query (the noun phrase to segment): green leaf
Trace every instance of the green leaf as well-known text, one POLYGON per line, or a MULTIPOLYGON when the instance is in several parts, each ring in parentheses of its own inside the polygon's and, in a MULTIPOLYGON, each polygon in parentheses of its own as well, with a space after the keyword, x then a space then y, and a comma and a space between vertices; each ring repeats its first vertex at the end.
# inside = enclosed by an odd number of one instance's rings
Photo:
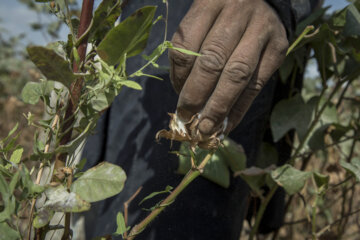
POLYGON ((317 188, 320 189, 320 188, 325 189, 327 188, 330 178, 330 176, 321 174, 317 172, 314 172, 313 175, 317 188))
POLYGON ((157 192, 154 192, 145 197, 139 204, 140 205, 145 201, 154 197, 155 196, 162 194, 169 193, 171 193, 171 191, 173 188, 174 187, 167 185, 169 186, 166 186, 165 190, 157 192))
POLYGON ((312 25, 319 19, 323 16, 329 7, 325 8, 321 8, 315 11, 305 19, 298 24, 297 23, 296 31, 296 35, 299 36, 304 30, 307 26, 312 25))
POLYGON ((20 173, 21 177, 21 181, 23 186, 27 191, 30 195, 42 193, 45 189, 45 187, 34 183, 26 166, 22 164, 22 169, 20 173))
POLYGON ((347 8, 346 18, 346 22, 344 27, 344 31, 343 32, 345 36, 360 36, 360 14, 356 7, 352 4, 350 4, 347 8))
POLYGON ((100 112, 108 108, 111 104, 119 92, 119 90, 114 88, 110 88, 110 89, 105 90, 97 93, 94 97, 92 97, 90 101, 91 105, 92 108, 97 111, 100 112))
POLYGON ((117 235, 123 235, 127 230, 125 223, 124 217, 122 213, 120 211, 117 215, 116 220, 117 225, 117 229, 115 233, 117 235))
POLYGON ((84 167, 87 161, 87 159, 86 158, 82 158, 78 164, 76 166, 77 171, 78 170, 82 170, 84 167))
MULTIPOLYGON (((337 111, 335 105, 330 104, 326 107, 321 116, 319 121, 311 134, 308 144, 311 149, 315 151, 316 150, 323 149, 325 146, 325 142, 324 138, 328 128, 333 124, 337 123, 338 121, 337 111)), ((308 105, 315 106, 318 104, 319 98, 317 97, 313 97, 308 103, 308 105)), ((320 99, 320 106, 324 106, 322 105, 325 104, 326 99, 320 99)))
POLYGON ((74 139, 70 142, 64 145, 61 145, 57 148, 55 150, 56 153, 73 153, 80 145, 85 139, 88 135, 89 131, 92 129, 95 124, 93 122, 89 122, 86 128, 74 139))
MULTIPOLYGON (((227 188, 230 184, 230 172, 226 162, 220 151, 218 149, 213 155, 205 167, 203 172, 201 176, 225 188, 227 188)), ((182 143, 180 147, 179 154, 179 167, 176 173, 185 174, 191 169, 191 161, 189 147, 188 143, 182 143)), ((199 164, 202 159, 207 155, 208 151, 204 149, 197 148, 195 152, 196 156, 196 164, 199 164)))
POLYGON ((25 103, 34 104, 38 103, 40 97, 44 96, 48 96, 54 88, 55 82, 53 81, 43 81, 41 82, 28 82, 24 87, 22 90, 21 95, 22 99, 25 103))
POLYGON ((20 163, 23 152, 23 148, 18 148, 20 149, 16 149, 12 154, 10 160, 13 163, 18 164, 20 163))
POLYGON ((34 104, 38 103, 39 100, 42 94, 41 93, 41 88, 39 83, 32 82, 28 82, 24 87, 21 94, 22 98, 22 99, 25 103, 34 104))
POLYGON ((75 77, 71 70, 69 65, 70 63, 57 54, 54 50, 49 49, 39 46, 32 46, 27 48, 28 53, 30 58, 48 80, 54 80, 60 82, 69 88, 71 84, 75 77))
POLYGON ((114 25, 121 13, 121 9, 120 5, 122 1, 118 0, 103 0, 95 11, 93 19, 93 22, 91 26, 89 37, 91 40, 95 41, 103 39, 106 34, 114 25))
MULTIPOLYGON (((167 45, 168 41, 165 42, 157 46, 149 56, 143 55, 142 56, 145 60, 151 62, 152 66, 156 67, 154 68, 159 68, 159 66, 156 62, 160 56, 164 53, 167 48, 167 45)), ((170 41, 169 44, 171 44, 170 41)))
POLYGON ((123 80, 125 81, 120 81, 120 83, 127 87, 138 90, 142 90, 142 89, 141 85, 134 81, 128 80, 123 80))
POLYGON ((296 169, 290 165, 286 164, 282 166, 271 172, 271 176, 274 181, 280 186, 284 188, 286 192, 290 195, 292 195, 298 192, 304 187, 306 180, 310 177, 312 173, 310 172, 304 172, 296 169))
POLYGON ((264 168, 274 165, 276 166, 278 162, 279 155, 274 145, 271 144, 266 142, 263 142, 261 145, 260 150, 258 156, 256 160, 256 166, 260 168, 264 168))
POLYGON ((15 133, 18 128, 19 124, 17 122, 16 124, 9 132, 6 138, 2 139, 0 142, 0 143, 4 143, 5 142, 15 133))
POLYGON ((81 212, 86 211, 90 209, 90 203, 84 200, 77 194, 73 192, 68 192, 66 188, 62 185, 59 186, 55 188, 51 187, 50 187, 46 189, 45 193, 48 199, 45 203, 43 207, 44 209, 51 210, 57 212, 81 212))
POLYGON ((3 240, 17 240, 21 239, 21 236, 19 232, 12 228, 5 222, 0 222, 0 239, 3 240))
POLYGON ((275 167, 276 166, 272 165, 264 169, 256 167, 251 167, 241 171, 236 172, 234 176, 239 176, 247 183, 254 193, 258 196, 262 196, 262 187, 266 186, 267 181, 267 177, 275 167))
POLYGON ((347 162, 342 160, 340 161, 340 165, 349 172, 356 177, 357 181, 360 181, 360 158, 356 157, 357 158, 353 158, 350 163, 347 162))
POLYGON ((304 138, 311 120, 314 107, 313 102, 306 105, 300 95, 297 95, 292 98, 280 101, 275 107, 272 113, 271 118, 271 128, 274 140, 276 142, 282 138, 289 130, 295 129, 299 136, 301 140, 304 138))
POLYGON ((2 200, 4 207, 2 211, 0 213, 0 222, 10 219, 11 215, 15 212, 15 198, 16 197, 12 196, 12 192, 10 192, 10 188, 8 184, 2 175, 0 173, 0 191, 2 200))
POLYGON ((288 55, 279 69, 279 71, 280 77, 283 83, 287 83, 286 82, 293 71, 293 69, 295 65, 295 59, 293 54, 289 54, 291 55, 288 55))
POLYGON ((67 54, 65 51, 66 45, 67 43, 63 41, 54 41, 56 42, 51 42, 46 45, 46 49, 50 49, 54 51, 55 53, 63 58, 66 58, 67 54))
POLYGON ((199 57, 202 56, 200 53, 194 52, 190 50, 185 49, 176 47, 173 46, 171 42, 167 41, 165 42, 167 47, 171 49, 176 50, 180 52, 188 55, 199 56, 199 57))
MULTIPOLYGON (((206 166, 205 165, 204 171, 201 176, 225 188, 229 187, 230 183, 230 172, 229 168, 234 172, 244 169, 246 166, 246 157, 244 151, 241 146, 233 141, 229 138, 225 138, 223 141, 223 146, 218 149, 213 155, 206 166)), ((179 166, 177 170, 177 173, 185 175, 191 168, 191 151, 189 151, 189 147, 188 143, 182 143, 180 147, 179 154, 179 166)), ((197 148, 195 152, 195 160, 197 164, 207 155, 208 151, 203 149, 197 148)))
POLYGON ((331 21, 332 19, 332 26, 337 27, 343 28, 345 26, 346 22, 346 18, 347 8, 345 8, 335 14, 332 18, 331 21))
POLYGON ((311 149, 315 151, 317 150, 324 149, 325 145, 325 140, 324 140, 326 132, 330 125, 328 124, 325 125, 317 129, 316 130, 311 136, 309 140, 308 144, 311 149))
POLYGON ((43 208, 36 213, 36 217, 34 218, 33 223, 34 228, 40 228, 45 226, 49 223, 52 218, 54 214, 54 211, 43 208))
POLYGON ((180 48, 176 47, 172 47, 170 48, 178 51, 182 53, 184 53, 188 55, 198 56, 201 57, 202 55, 200 53, 194 52, 190 50, 180 48))
POLYGON ((74 18, 71 18, 71 23, 73 28, 73 32, 76 37, 78 34, 78 30, 80 23, 80 19, 76 17, 72 17, 74 18))
POLYGON ((240 171, 246 168, 246 156, 244 150, 240 144, 238 144, 234 141, 227 137, 222 141, 222 145, 219 149, 220 153, 221 152, 222 156, 227 164, 233 172, 240 171))
POLYGON ((109 31, 105 37, 100 43, 97 49, 97 52, 102 59, 110 65, 115 65, 121 62, 125 54, 129 57, 134 56, 140 53, 145 48, 150 31, 152 26, 152 22, 157 7, 152 6, 148 6, 138 10, 129 17, 123 21, 118 25, 109 31))
POLYGON ((20 173, 18 170, 13 176, 10 182, 9 187, 9 194, 13 194, 13 192, 15 189, 18 182, 20 178, 20 173))
POLYGON ((117 194, 121 192, 123 188, 126 179, 126 175, 122 168, 116 165, 104 162, 88 170, 71 185, 71 191, 77 193, 80 197, 89 202, 94 202, 102 200, 108 198, 117 194))
POLYGON ((338 124, 334 124, 332 125, 335 129, 330 132, 330 135, 334 142, 338 142, 342 137, 346 135, 346 133, 350 131, 352 128, 349 126, 345 126, 338 124))
POLYGON ((2 198, 7 198, 11 195, 10 192, 9 187, 5 179, 2 175, 1 173, 0 176, 0 192, 2 196, 2 198))
POLYGON ((11 215, 15 213, 15 209, 16 205, 15 197, 13 196, 7 198, 3 198, 4 206, 4 208, 2 212, 0 212, 0 222, 2 222, 11 218, 11 215))

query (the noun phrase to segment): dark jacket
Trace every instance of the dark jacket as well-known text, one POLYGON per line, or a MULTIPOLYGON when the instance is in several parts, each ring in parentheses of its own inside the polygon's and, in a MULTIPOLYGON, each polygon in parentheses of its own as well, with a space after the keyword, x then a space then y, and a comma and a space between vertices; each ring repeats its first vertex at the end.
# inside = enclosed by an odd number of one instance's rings
MULTIPOLYGON (((177 97, 171 86, 167 70, 149 69, 147 73, 161 76, 165 81, 144 78, 140 80, 144 91, 137 91, 124 88, 114 102, 109 110, 103 115, 98 124, 96 134, 88 139, 82 156, 88 159, 86 169, 102 161, 115 163, 121 166, 127 174, 127 181, 123 190, 119 195, 101 202, 92 204, 91 210, 85 213, 86 239, 115 232, 116 228, 116 215, 119 211, 123 211, 123 204, 142 185, 144 190, 133 200, 129 209, 129 225, 132 226, 148 214, 142 207, 149 208, 157 203, 163 196, 147 201, 143 206, 138 206, 139 201, 152 192, 164 190, 167 185, 176 186, 181 180, 183 176, 175 174, 178 164, 177 156, 170 154, 170 145, 167 141, 157 145, 154 138, 157 131, 166 128, 169 120, 167 112, 175 112, 177 97)), ((137 239, 155 240, 187 240, 191 239, 198 240, 238 240, 249 203, 249 187, 239 178, 231 178, 230 188, 225 189, 201 177, 193 182, 177 199, 174 203, 165 210, 137 239)), ((276 83, 275 78, 268 82, 257 98, 241 123, 232 133, 230 137, 244 146, 249 166, 255 162, 261 143, 266 124, 272 105, 276 83)), ((309 14, 319 1, 299 0, 266 0, 275 8, 283 22, 291 39, 297 22, 309 14)), ((171 0, 169 4, 168 36, 171 37, 191 4, 193 0, 171 0)), ((283 212, 284 193, 279 191, 275 205, 270 204, 272 212, 267 213, 260 229, 265 232, 280 227, 283 219, 283 212)), ((131 0, 124 10, 122 17, 126 17, 142 6, 155 4, 159 5, 158 14, 164 14, 165 9, 162 0, 131 0)), ((157 23, 153 28, 145 53, 149 55, 156 46, 162 41, 163 31, 163 25, 157 23)), ((129 73, 133 72, 146 62, 141 58, 129 59, 127 64, 129 73)), ((166 55, 159 59, 159 65, 167 66, 169 62, 166 55)), ((175 143, 173 150, 177 148, 175 143)))

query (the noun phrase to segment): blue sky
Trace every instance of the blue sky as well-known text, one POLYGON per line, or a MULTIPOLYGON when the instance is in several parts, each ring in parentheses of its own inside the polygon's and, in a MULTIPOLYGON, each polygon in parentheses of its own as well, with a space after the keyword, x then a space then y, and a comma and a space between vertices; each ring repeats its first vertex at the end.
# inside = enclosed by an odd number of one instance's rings
MULTIPOLYGON (((17 35, 21 33, 26 33, 26 38, 25 42, 40 45, 44 45, 48 41, 53 39, 45 39, 41 32, 37 31, 35 32, 31 30, 30 24, 39 21, 39 16, 34 12, 28 9, 25 5, 20 3, 16 0, 1 0, 0 7, 0 17, 1 21, 0 23, 0 27, 4 27, 13 35, 17 35)), ((332 11, 342 8, 347 4, 346 0, 325 0, 325 6, 331 5, 333 7, 329 10, 332 11)), ((64 40, 67 35, 67 29, 63 28, 60 32, 60 35, 64 40)), ((40 15, 41 21, 46 21, 52 18, 47 15, 40 15)), ((100 0, 97 0, 95 2, 99 4, 100 0)))

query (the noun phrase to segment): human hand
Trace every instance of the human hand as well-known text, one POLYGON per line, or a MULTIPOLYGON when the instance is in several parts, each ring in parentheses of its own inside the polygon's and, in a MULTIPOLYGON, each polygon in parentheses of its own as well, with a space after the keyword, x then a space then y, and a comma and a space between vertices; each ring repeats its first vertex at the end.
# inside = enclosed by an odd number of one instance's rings
POLYGON ((220 129, 225 118, 228 117, 227 133, 238 125, 257 95, 274 72, 279 68, 285 57, 288 46, 288 42, 285 29, 276 12, 263 0, 194 0, 193 4, 181 23, 172 40, 174 46, 202 53, 201 57, 187 55, 175 50, 169 50, 169 57, 171 64, 171 70, 170 77, 173 85, 179 96, 177 108, 178 117, 184 121, 189 121, 193 115, 201 111, 201 118, 198 128, 203 135, 210 135, 220 129))

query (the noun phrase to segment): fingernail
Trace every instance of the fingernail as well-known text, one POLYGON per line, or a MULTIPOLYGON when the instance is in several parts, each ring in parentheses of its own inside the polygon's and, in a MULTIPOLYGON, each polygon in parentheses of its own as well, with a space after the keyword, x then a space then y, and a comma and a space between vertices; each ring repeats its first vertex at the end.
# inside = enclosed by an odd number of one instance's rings
POLYGON ((199 129, 201 133, 207 135, 211 134, 215 125, 214 121, 211 120, 207 118, 206 118, 202 120, 199 125, 199 129))

